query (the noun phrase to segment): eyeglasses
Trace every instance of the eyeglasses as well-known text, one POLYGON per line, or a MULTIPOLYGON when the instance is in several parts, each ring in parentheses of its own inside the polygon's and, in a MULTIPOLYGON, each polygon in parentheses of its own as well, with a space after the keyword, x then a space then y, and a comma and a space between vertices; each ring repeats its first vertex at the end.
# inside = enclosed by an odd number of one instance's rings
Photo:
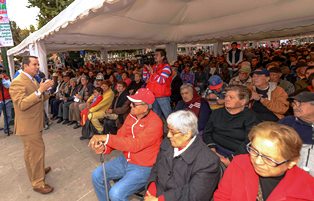
POLYGON ((135 108, 136 107, 141 105, 145 105, 145 103, 137 104, 136 104, 133 102, 131 102, 131 106, 135 108))
POLYGON ((264 163, 272 167, 276 167, 281 165, 289 161, 290 160, 285 160, 281 162, 277 162, 277 161, 269 157, 262 154, 257 150, 251 146, 251 142, 248 144, 247 144, 246 148, 249 154, 254 157, 259 157, 260 155, 264 163))

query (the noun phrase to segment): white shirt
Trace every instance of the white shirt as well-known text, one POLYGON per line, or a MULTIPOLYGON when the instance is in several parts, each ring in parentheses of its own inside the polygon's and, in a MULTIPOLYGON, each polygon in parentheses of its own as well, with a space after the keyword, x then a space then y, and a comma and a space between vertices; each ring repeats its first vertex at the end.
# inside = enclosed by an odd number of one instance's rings
POLYGON ((190 141, 187 145, 186 147, 181 150, 177 149, 179 148, 174 148, 174 156, 172 157, 176 157, 180 155, 185 151, 186 151, 187 148, 193 143, 196 138, 196 134, 190 141))
POLYGON ((23 71, 21 72, 23 73, 32 81, 34 81, 34 78, 30 75, 27 73, 23 71))

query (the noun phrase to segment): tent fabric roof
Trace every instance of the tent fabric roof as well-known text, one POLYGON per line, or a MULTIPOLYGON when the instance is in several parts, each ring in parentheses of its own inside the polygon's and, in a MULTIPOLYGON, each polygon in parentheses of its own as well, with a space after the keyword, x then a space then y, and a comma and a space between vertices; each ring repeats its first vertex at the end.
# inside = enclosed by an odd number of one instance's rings
POLYGON ((71 50, 90 49, 98 50, 104 48, 108 50, 113 49, 126 49, 165 44, 172 42, 179 43, 229 41, 258 40, 307 34, 314 32, 314 14, 313 10, 314 0, 239 0, 235 1, 225 0, 89 0, 76 0, 68 7, 43 27, 29 36, 22 43, 8 51, 8 55, 21 54, 27 50, 29 45, 40 41, 45 44, 47 52, 54 52, 71 50))

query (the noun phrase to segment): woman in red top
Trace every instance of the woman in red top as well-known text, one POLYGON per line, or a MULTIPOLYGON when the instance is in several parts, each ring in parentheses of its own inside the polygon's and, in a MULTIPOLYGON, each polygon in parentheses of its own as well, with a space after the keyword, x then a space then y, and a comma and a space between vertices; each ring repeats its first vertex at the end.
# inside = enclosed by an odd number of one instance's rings
POLYGON ((305 200, 310 201, 314 201, 314 178, 298 167, 296 165, 300 156, 300 150, 303 143, 295 130, 287 126, 278 124, 274 122, 263 122, 252 129, 249 135, 250 142, 247 146, 247 150, 250 154, 239 155, 234 158, 226 170, 222 179, 214 195, 214 201, 221 201, 231 200, 236 201, 267 201, 277 201, 281 200, 290 201, 305 200))
POLYGON ((129 77, 129 74, 127 72, 123 72, 122 75, 122 81, 126 83, 128 87, 130 85, 132 81, 129 77))

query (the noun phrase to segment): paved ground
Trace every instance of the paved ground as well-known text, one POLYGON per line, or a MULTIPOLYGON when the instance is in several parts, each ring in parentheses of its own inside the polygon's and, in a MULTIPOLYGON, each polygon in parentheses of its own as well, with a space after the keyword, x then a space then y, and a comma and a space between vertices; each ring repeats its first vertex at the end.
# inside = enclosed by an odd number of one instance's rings
MULTIPOLYGON (((94 168, 99 165, 99 156, 95 154, 87 147, 88 141, 79 141, 81 129, 75 130, 71 127, 58 124, 54 122, 50 129, 44 132, 43 136, 46 147, 46 167, 51 165, 52 171, 46 176, 46 182, 55 188, 53 193, 46 195, 42 195, 33 191, 27 176, 23 156, 23 146, 18 136, 12 136, 8 137, 0 130, 0 200, 3 201, 98 201, 92 187, 91 180, 91 173, 94 168)), ((107 161, 121 153, 115 152, 108 157, 107 155, 107 161)), ((140 200, 132 196, 131 200, 135 201, 140 200)), ((3 120, 1 120, 0 127, 3 127, 3 120)))

